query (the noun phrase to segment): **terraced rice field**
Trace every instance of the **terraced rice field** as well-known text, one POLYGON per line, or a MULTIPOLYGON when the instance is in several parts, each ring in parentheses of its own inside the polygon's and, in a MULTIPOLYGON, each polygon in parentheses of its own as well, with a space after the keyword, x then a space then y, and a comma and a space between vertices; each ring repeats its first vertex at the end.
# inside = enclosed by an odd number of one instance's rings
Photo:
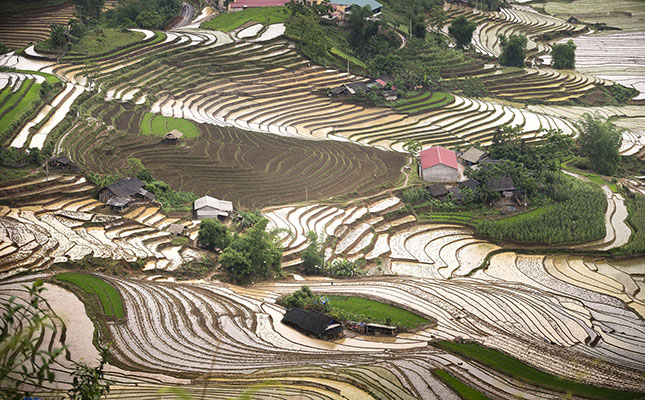
MULTIPOLYGON (((95 119, 78 122, 73 129, 63 140, 61 146, 70 157, 92 171, 111 173, 122 170, 128 157, 136 157, 159 178, 178 190, 191 191, 199 195, 207 194, 229 200, 248 208, 302 201, 314 198, 321 199, 363 193, 373 193, 395 185, 400 178, 405 159, 404 155, 336 141, 305 141, 268 134, 243 131, 235 128, 195 124, 201 135, 196 138, 185 137, 177 147, 165 143, 155 136, 139 134, 139 126, 144 125, 146 120, 142 109, 111 103, 96 112, 95 119)), ((157 120, 158 116, 153 120, 152 129, 157 120)))
POLYGON ((68 1, 59 6, 29 10, 14 14, 9 14, 0 12, 0 43, 3 43, 12 49, 18 49, 24 47, 30 43, 41 41, 47 39, 50 33, 50 24, 57 23, 66 24, 73 15, 74 9, 72 2, 68 1))

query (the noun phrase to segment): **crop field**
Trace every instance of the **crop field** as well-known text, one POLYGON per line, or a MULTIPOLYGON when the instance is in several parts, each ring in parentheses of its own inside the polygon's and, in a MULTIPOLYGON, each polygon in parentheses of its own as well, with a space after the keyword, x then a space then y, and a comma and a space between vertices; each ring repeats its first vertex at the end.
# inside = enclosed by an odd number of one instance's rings
POLYGON ((223 14, 216 17, 200 25, 203 28, 217 30, 227 32, 239 27, 248 22, 255 22, 266 25, 284 22, 289 16, 290 10, 286 7, 261 7, 257 8, 251 8, 236 12, 223 14))
MULTIPOLYGON (((208 19, 212 7, 184 26, 161 32, 116 30, 110 47, 89 36, 63 57, 29 48, 19 55, 0 57, 0 65, 17 69, 0 72, 0 129, 34 105, 43 82, 62 81, 57 92, 2 139, 21 151, 33 147, 71 158, 84 172, 128 176, 127 159, 136 158, 173 189, 230 200, 237 210, 261 210, 282 247, 283 274, 278 281, 257 281, 244 288, 225 282, 217 256, 196 246, 200 221, 185 212, 168 212, 155 203, 136 204, 118 214, 96 199, 97 186, 86 176, 21 170, 0 181, 0 300, 29 301, 23 285, 38 279, 47 280, 45 294, 56 328, 38 327, 38 347, 47 351, 67 344, 68 354, 55 362, 55 395, 69 389, 74 361, 97 359, 97 343, 111 346, 106 376, 113 386, 107 398, 177 398, 187 395, 210 398, 330 399, 500 399, 555 400, 563 397, 637 399, 645 394, 645 287, 642 248, 645 201, 620 188, 637 178, 617 178, 620 185, 598 176, 566 171, 572 182, 591 180, 594 214, 576 204, 535 204, 530 212, 506 217, 492 210, 436 211, 430 202, 409 207, 396 195, 403 187, 420 184, 403 144, 410 139, 451 148, 489 144, 500 126, 519 126, 519 137, 529 144, 542 141, 546 130, 555 129, 576 137, 580 115, 593 110, 627 128, 620 153, 645 158, 644 107, 640 105, 586 107, 580 104, 597 104, 594 96, 617 92, 616 81, 631 85, 640 82, 642 32, 633 30, 623 13, 625 32, 582 35, 585 28, 515 3, 497 12, 484 12, 446 2, 448 20, 463 15, 478 25, 471 44, 476 58, 455 52, 440 63, 428 61, 452 93, 418 91, 411 97, 379 107, 328 96, 329 88, 372 79, 314 64, 283 37, 288 7, 253 8, 208 19), (332 309, 406 327, 395 338, 349 334, 336 340, 318 340, 280 322, 286 311, 275 300, 304 286, 330 299, 332 309), (366 266, 353 278, 306 276, 299 270, 311 230, 324 242, 324 261, 348 260, 366 266), (506 68, 494 64, 500 52, 499 34, 527 34, 530 68, 506 68), (575 35, 580 71, 555 70, 543 67, 553 41, 575 35), (128 268, 56 273, 73 263, 88 264, 88 258, 128 268), (508 233, 529 225, 538 226, 532 236, 506 244, 508 233), (476 79, 489 92, 482 98, 469 98, 467 79, 476 79), (185 134, 176 145, 163 142, 162 136, 174 128, 185 134), (82 300, 108 317, 93 324, 82 300), (581 232, 577 223, 592 214, 596 223, 589 232, 581 232), (175 237, 168 231, 171 224, 184 225, 187 237, 175 237), (90 296, 78 296, 66 289, 74 285, 90 296), (160 394, 165 385, 184 391, 160 394)), ((0 38, 14 48, 48 37, 49 23, 65 23, 72 3, 54 1, 46 9, 26 10, 12 19, 0 14, 0 38)), ((596 14, 599 0, 575 0, 596 14)), ((335 48, 332 53, 359 66, 361 61, 335 48)), ((568 8, 571 4, 546 1, 532 6, 568 8)), ((627 0, 633 19, 638 23, 641 7, 627 0)))
POLYGON ((55 275, 56 280, 72 283, 87 293, 98 296, 104 312, 107 317, 123 318, 123 305, 121 296, 116 288, 104 280, 96 276, 82 273, 74 273, 70 272, 55 275))
POLYGON ((335 296, 331 295, 326 297, 328 297, 330 307, 359 315, 364 315, 376 319, 384 321, 390 319, 392 324, 412 328, 416 327, 423 324, 430 323, 427 319, 403 309, 371 300, 359 297, 347 296, 335 296))
POLYGON ((642 1, 636 0, 623 0, 611 3, 611 11, 607 11, 607 2, 600 0, 575 0, 570 2, 554 1, 546 1, 544 5, 544 10, 550 14, 562 18, 568 18, 573 15, 580 20, 589 23, 605 23, 609 26, 619 28, 624 31, 642 31, 645 24, 645 5, 642 1))
MULTIPOLYGON (((344 196, 356 193, 372 193, 393 185, 399 180, 405 160, 403 155, 348 143, 333 141, 306 141, 263 133, 246 132, 235 128, 214 126, 158 116, 152 119, 152 114, 143 114, 140 108, 129 111, 118 105, 112 105, 95 115, 106 123, 115 125, 118 130, 108 132, 103 125, 80 123, 72 134, 67 135, 63 144, 75 160, 94 171, 113 173, 123 169, 128 158, 133 157, 141 159, 144 165, 153 171, 154 176, 168 183, 177 190, 190 191, 200 195, 206 194, 230 200, 243 207, 256 208, 268 205, 302 201, 308 199, 344 196), (187 123, 197 127, 201 134, 183 146, 174 146, 161 142, 156 135, 145 135, 148 125, 153 133, 157 122, 177 123, 181 131, 187 123), (87 129, 95 132, 93 140, 86 135, 87 129), (137 134, 141 125, 144 135, 137 134)), ((164 133, 168 131, 160 128, 157 132, 164 133)))
POLYGON ((458 353, 481 363, 496 370, 502 371, 506 375, 512 376, 528 383, 533 384, 562 392, 570 395, 579 396, 592 399, 613 399, 617 400, 636 399, 641 398, 642 394, 622 391, 610 390, 603 388, 594 387, 545 373, 520 362, 498 351, 489 349, 476 344, 460 344, 448 342, 441 342, 436 344, 438 347, 458 353))
POLYGON ((163 136, 167 133, 175 129, 179 130, 184 134, 183 138, 195 138, 200 135, 199 131, 193 122, 184 119, 178 118, 165 117, 161 115, 157 115, 150 113, 145 113, 141 121, 141 131, 144 135, 163 136))

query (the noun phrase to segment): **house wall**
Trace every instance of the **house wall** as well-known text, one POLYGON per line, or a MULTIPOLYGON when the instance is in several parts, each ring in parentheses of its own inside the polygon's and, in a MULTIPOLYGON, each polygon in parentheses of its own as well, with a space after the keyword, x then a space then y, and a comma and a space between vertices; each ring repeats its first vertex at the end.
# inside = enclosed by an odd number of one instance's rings
POLYGON ((108 189, 104 189, 100 191, 99 190, 98 197, 99 201, 106 203, 110 198, 114 196, 114 194, 108 189))
POLYGON ((438 164, 427 168, 422 171, 422 180, 429 182, 456 182, 458 179, 458 170, 447 166, 442 164, 438 164))
POLYGON ((221 212, 217 209, 213 207, 207 206, 203 207, 198 210, 196 210, 195 214, 197 218, 218 218, 221 212))

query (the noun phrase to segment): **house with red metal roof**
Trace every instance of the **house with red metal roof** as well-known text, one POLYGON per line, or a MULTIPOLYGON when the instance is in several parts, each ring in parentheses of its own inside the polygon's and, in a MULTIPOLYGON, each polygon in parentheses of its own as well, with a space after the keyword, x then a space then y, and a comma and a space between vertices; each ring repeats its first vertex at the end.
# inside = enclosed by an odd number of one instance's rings
POLYGON ((455 152, 440 146, 434 146, 420 152, 419 174, 425 182, 456 182, 458 179, 458 167, 457 158, 455 152))

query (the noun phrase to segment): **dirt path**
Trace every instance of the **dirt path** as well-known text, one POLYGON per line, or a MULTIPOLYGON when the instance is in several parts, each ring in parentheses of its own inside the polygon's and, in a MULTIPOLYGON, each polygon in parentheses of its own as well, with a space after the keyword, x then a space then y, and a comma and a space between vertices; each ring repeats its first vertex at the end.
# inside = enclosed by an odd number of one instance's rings
POLYGON ((400 50, 406 46, 407 42, 407 40, 404 35, 403 35, 397 31, 394 31, 399 37, 400 38, 402 42, 398 49, 399 50, 400 50))

